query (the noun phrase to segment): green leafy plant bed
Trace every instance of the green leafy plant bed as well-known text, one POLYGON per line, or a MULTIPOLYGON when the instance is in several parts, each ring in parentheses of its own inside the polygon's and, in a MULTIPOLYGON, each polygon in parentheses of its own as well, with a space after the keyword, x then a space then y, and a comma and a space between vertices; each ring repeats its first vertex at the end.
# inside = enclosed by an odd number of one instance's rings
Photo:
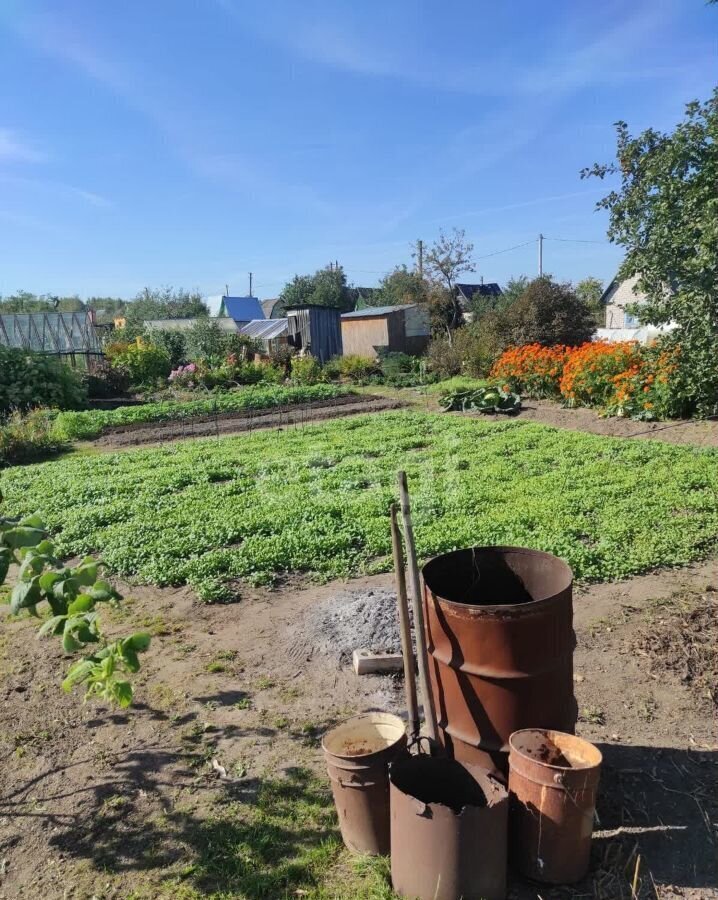
POLYGON ((296 404, 331 399, 351 392, 347 387, 325 384, 285 387, 276 385, 249 387, 234 391, 206 395, 200 399, 180 402, 172 401, 145 404, 108 410, 95 410, 79 412, 62 412, 57 415, 53 431, 58 438, 66 440, 92 439, 100 435, 104 430, 112 427, 177 420, 192 416, 197 416, 265 409, 291 404, 296 404))
POLYGON ((684 564, 709 554, 718 533, 718 453, 654 442, 607 438, 510 420, 476 420, 413 412, 392 412, 339 420, 294 431, 188 442, 154 449, 64 457, 56 461, 9 469, 0 475, 8 513, 22 515, 38 511, 56 537, 57 552, 70 556, 99 551, 112 571, 158 585, 192 584, 206 600, 229 600, 226 584, 237 578, 265 584, 285 572, 304 572, 323 579, 389 570, 391 555, 387 510, 395 495, 395 472, 406 469, 412 494, 419 556, 423 557, 474 544, 516 544, 547 550, 566 558, 580 580, 605 580, 624 577, 659 566, 684 564))

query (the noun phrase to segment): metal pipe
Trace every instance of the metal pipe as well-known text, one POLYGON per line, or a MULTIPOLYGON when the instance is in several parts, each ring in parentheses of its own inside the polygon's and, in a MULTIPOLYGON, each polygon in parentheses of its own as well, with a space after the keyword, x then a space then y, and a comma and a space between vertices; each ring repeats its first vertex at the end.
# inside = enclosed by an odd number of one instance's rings
POLYGON ((397 601, 405 680, 405 692, 411 737, 416 740, 419 736, 420 722, 416 690, 415 671, 415 661, 411 637, 410 628, 403 553, 397 515, 397 504, 391 503, 390 511, 392 543, 397 601))
POLYGON ((409 583, 412 601, 419 677, 424 711, 425 727, 429 738, 434 744, 437 739, 437 730, 433 695, 430 688, 428 670, 428 657, 426 645, 426 634, 421 596, 420 579, 414 537, 406 473, 401 470, 397 476, 399 488, 409 575, 409 583))

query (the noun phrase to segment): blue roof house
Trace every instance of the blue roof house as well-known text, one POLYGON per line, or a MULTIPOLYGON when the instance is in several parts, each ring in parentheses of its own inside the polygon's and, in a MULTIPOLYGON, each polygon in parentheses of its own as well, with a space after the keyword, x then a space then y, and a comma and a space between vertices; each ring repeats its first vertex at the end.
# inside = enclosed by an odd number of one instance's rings
POLYGON ((222 296, 218 315, 221 317, 227 317, 232 318, 235 322, 245 324, 251 321, 265 318, 263 309, 258 298, 251 296, 240 297, 222 296))

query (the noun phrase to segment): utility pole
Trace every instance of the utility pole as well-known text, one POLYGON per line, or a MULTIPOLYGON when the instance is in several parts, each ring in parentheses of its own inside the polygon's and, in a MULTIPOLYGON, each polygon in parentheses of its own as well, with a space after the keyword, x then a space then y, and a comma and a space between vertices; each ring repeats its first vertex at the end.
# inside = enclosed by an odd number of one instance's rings
POLYGON ((419 275, 423 280, 423 242, 422 238, 417 240, 418 262, 418 267, 419 275))
POLYGON ((253 273, 249 271, 249 296, 252 297, 253 295, 252 291, 253 273))
POLYGON ((538 276, 541 277, 543 276, 543 242, 544 238, 543 234, 539 234, 538 241, 538 276))
POLYGON ((225 296, 229 296, 229 286, 227 283, 225 286, 225 296))

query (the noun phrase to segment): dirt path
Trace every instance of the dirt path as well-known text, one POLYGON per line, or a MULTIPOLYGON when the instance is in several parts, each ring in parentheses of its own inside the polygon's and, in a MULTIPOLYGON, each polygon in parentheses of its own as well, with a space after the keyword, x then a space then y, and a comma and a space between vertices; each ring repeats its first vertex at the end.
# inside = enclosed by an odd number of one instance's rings
POLYGON ((525 405, 517 418, 522 421, 532 421, 556 427, 587 432, 600 435, 659 440, 679 444, 689 444, 704 447, 718 447, 718 421, 692 420, 681 420, 661 422, 642 422, 615 417, 607 418, 600 417, 594 410, 584 408, 568 409, 550 401, 525 400, 525 405))
MULTIPOLYGON (((221 861, 224 850, 215 823, 239 804, 254 804, 263 781, 303 765, 325 779, 318 739, 331 724, 359 710, 403 708, 401 681, 393 677, 356 676, 306 630, 310 612, 348 590, 361 592, 390 590, 392 579, 384 575, 319 586, 290 586, 271 592, 256 590, 233 606, 197 606, 190 591, 126 587, 127 600, 113 627, 149 629, 155 636, 138 681, 137 707, 129 712, 112 711, 59 692, 59 675, 67 667, 54 642, 37 642, 27 620, 7 624, 0 648, 0 898, 180 897, 177 885, 200 894, 233 890, 221 861), (210 764, 215 758, 231 777, 222 781, 210 764)), ((635 648, 646 630, 660 630, 664 617, 718 597, 706 588, 718 585, 717 560, 692 567, 647 575, 617 584, 592 586, 575 593, 576 691, 580 711, 579 732, 599 744, 605 756, 592 875, 575 889, 537 889, 513 878, 511 898, 628 897, 637 854, 641 853, 640 897, 718 898, 712 825, 717 816, 715 781, 718 752, 713 719, 704 695, 677 671, 635 648)), ((354 889, 341 897, 377 896, 354 889)))
POLYGON ((259 429, 282 427, 298 427, 309 422, 326 420, 337 417, 397 408, 404 404, 398 398, 367 395, 347 395, 320 402, 299 404, 272 409, 219 414, 215 416, 201 416, 156 423, 140 423, 109 429, 89 445, 97 449, 109 450, 189 438, 249 432, 259 429))

